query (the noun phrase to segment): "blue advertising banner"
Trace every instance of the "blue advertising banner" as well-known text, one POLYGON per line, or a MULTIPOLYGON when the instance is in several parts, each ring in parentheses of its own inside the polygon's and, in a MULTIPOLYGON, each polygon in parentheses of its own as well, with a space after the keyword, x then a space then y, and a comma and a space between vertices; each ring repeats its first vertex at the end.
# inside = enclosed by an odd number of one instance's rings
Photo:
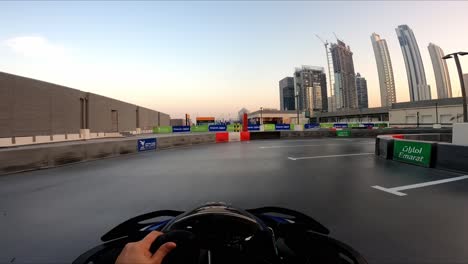
POLYGON ((227 126, 225 125, 211 125, 210 124, 209 129, 210 132, 215 131, 225 131, 227 130, 227 126))
POLYGON ((172 127, 172 131, 173 133, 182 132, 190 132, 190 128, 192 127, 189 126, 174 126, 172 127))
POLYGON ((260 131, 260 125, 248 125, 248 131, 260 131))
POLYGON ((346 123, 335 123, 332 125, 336 128, 348 128, 348 124, 346 123))
POLYGON ((364 128, 365 127, 369 127, 367 128, 371 127, 370 128, 374 127, 374 123, 363 123, 364 128))
POLYGON ((306 124, 304 125, 304 129, 320 128, 320 124, 316 123, 309 123, 311 124, 306 124))
POLYGON ((137 140, 137 148, 139 152, 143 151, 154 150, 156 149, 156 138, 148 138, 146 139, 141 139, 137 140))
POLYGON ((275 124, 275 130, 290 130, 290 124, 275 124))

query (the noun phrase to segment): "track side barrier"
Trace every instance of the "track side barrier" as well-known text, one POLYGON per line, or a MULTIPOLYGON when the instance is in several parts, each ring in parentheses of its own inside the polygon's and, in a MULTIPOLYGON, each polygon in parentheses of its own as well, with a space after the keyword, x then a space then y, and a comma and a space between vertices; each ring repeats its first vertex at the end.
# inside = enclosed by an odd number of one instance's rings
POLYGON ((216 133, 216 143, 230 142, 229 141, 229 132, 220 132, 216 133))
POLYGON ((271 139, 280 139, 281 137, 281 132, 279 131, 270 131, 268 132, 250 132, 250 140, 271 139))
POLYGON ((244 131, 246 132, 242 131, 244 132, 240 132, 240 140, 243 141, 249 141, 250 139, 250 132, 244 131))
POLYGON ((240 141, 240 133, 238 132, 228 132, 229 134, 229 142, 235 142, 240 141))

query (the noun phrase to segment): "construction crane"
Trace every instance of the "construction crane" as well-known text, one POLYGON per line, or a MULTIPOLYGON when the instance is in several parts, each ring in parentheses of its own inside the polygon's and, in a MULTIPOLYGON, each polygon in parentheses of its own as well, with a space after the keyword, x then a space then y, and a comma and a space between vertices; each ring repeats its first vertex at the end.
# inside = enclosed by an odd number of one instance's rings
POLYGON ((327 41, 325 41, 316 34, 315 35, 323 44, 325 48, 327 60, 328 73, 329 79, 329 83, 330 97, 331 99, 329 103, 329 107, 328 111, 332 112, 333 110, 333 92, 334 78, 331 73, 332 61, 332 55, 328 46, 330 43, 327 41))

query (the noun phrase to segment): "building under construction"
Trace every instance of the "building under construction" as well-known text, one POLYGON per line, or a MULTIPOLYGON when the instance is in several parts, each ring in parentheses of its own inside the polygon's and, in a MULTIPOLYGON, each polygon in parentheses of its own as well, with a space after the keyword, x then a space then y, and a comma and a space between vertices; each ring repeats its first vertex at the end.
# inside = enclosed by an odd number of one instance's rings
POLYGON ((356 92, 355 73, 353 59, 353 54, 350 49, 343 41, 337 40, 337 43, 332 43, 330 49, 332 57, 334 76, 334 92, 336 108, 337 110, 344 109, 351 109, 358 108, 357 91, 356 92))

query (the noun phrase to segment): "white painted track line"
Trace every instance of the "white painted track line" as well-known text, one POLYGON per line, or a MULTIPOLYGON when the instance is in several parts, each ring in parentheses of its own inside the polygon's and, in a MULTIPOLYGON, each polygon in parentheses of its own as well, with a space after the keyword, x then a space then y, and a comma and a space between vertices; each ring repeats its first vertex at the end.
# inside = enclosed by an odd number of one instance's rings
POLYGON ((320 156, 302 157, 288 157, 288 159, 292 160, 296 161, 294 160, 312 159, 332 158, 338 157, 355 156, 372 155, 376 154, 372 152, 373 153, 360 153, 346 154, 332 155, 320 156))
POLYGON ((463 175, 465 176, 462 176, 450 178, 439 180, 421 183, 390 188, 387 188, 379 186, 370 186, 373 188, 389 193, 399 196, 403 196, 408 195, 399 191, 401 191, 411 189, 424 187, 434 185, 451 182, 466 179, 468 179, 468 175, 463 175))
MULTIPOLYGON (((301 145, 285 145, 267 146, 261 146, 258 148, 262 149, 266 149, 283 148, 288 148, 307 147, 311 147, 324 146, 343 145, 343 144, 303 144, 301 145)), ((358 144, 363 145, 375 145, 375 143, 373 142, 365 142, 363 143, 357 143, 345 144, 348 145, 358 144)))

